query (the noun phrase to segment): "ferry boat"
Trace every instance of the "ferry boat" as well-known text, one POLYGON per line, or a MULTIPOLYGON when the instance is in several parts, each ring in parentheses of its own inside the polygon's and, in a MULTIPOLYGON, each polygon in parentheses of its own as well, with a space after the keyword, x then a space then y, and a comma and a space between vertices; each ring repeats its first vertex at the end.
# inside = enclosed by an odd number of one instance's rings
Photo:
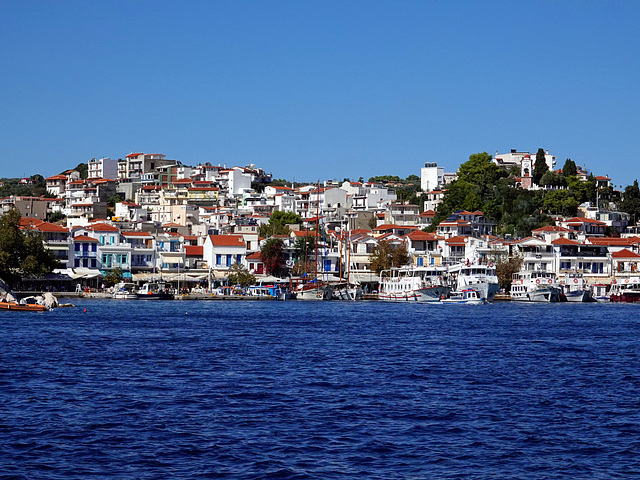
POLYGON ((421 267, 410 267, 394 268, 382 271, 380 275, 379 290, 378 296, 379 300, 392 301, 437 302, 448 297, 451 291, 451 287, 448 282, 447 268, 440 266, 425 266, 421 267))
POLYGON ((511 300, 516 301, 547 302, 555 302, 566 301, 561 288, 558 284, 555 273, 543 271, 522 271, 513 274, 512 278, 511 295, 511 300))
POLYGON ((610 292, 610 301, 614 302, 633 303, 640 302, 640 277, 630 277, 628 278, 617 278, 613 280, 610 292))
POLYGON ((560 286, 567 301, 572 302, 593 302, 597 301, 593 297, 591 289, 582 274, 566 274, 564 278, 560 282, 560 286))
POLYGON ((485 264, 472 264, 468 262, 448 267, 448 271, 456 280, 456 291, 460 292, 466 289, 472 289, 477 291, 480 297, 491 303, 500 289, 495 267, 492 262, 485 264))

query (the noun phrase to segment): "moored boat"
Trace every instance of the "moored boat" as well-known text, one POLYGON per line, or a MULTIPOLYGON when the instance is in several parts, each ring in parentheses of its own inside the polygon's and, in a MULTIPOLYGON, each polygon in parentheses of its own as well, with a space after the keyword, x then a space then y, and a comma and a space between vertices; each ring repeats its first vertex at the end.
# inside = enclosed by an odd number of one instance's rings
POLYGON ((132 283, 121 282, 114 286, 114 291, 112 297, 115 299, 138 299, 138 295, 135 292, 135 285, 132 283))
POLYGON ((566 301, 561 289, 556 280, 555 273, 544 271, 520 271, 512 275, 511 298, 512 301, 551 302, 555 302, 566 301))
POLYGON ((610 302, 610 294, 608 293, 609 285, 602 283, 595 284, 590 284, 591 294, 595 301, 600 302, 610 302))
POLYGON ((0 309, 7 310, 21 311, 25 311, 38 312, 46 311, 49 309, 45 305, 35 304, 23 304, 12 302, 6 302, 2 301, 4 302, 0 302, 0 309))
POLYGON ((455 279, 456 287, 456 291, 460 292, 467 289, 472 289, 477 291, 480 297, 485 299, 488 302, 492 302, 500 289, 498 280, 495 268, 492 262, 485 264, 468 262, 450 266, 448 271, 455 279))
POLYGON ((480 305, 488 303, 480 294, 480 292, 472 288, 471 288, 460 291, 456 291, 451 293, 450 297, 440 301, 444 304, 457 304, 480 305))
POLYGON ((567 301, 572 302, 594 302, 595 300, 592 294, 591 289, 582 274, 568 274, 560 281, 559 285, 562 289, 562 291, 567 301))
POLYGON ((140 289, 136 291, 137 299, 154 300, 164 300, 173 299, 173 296, 170 292, 170 285, 162 281, 157 281, 153 282, 148 282, 142 285, 140 289))
POLYGON ((627 278, 617 278, 613 280, 610 292, 610 302, 629 303, 635 303, 640 302, 640 277, 631 277, 627 278))
POLYGON ((378 300, 403 302, 406 301, 425 302, 438 302, 443 298, 447 298, 451 291, 451 287, 448 283, 446 267, 410 267, 394 268, 382 271, 380 276, 378 300))

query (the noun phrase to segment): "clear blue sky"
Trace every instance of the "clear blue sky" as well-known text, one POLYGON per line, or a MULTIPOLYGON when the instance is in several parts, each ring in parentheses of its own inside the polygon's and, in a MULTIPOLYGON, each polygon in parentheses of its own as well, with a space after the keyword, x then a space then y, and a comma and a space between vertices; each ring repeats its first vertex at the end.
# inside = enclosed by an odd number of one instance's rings
POLYGON ((608 174, 616 185, 631 183, 640 173, 636 149, 640 110, 640 2, 630 1, 375 1, 131 1, 53 1, 3 0, 0 4, 0 178, 39 173, 47 177, 95 157, 122 158, 132 152, 161 153, 190 165, 205 161, 230 165, 256 164, 279 178, 299 181, 418 174, 425 161, 434 161, 452 172, 473 153, 544 148, 557 156, 560 168, 567 157, 599 174, 608 174))

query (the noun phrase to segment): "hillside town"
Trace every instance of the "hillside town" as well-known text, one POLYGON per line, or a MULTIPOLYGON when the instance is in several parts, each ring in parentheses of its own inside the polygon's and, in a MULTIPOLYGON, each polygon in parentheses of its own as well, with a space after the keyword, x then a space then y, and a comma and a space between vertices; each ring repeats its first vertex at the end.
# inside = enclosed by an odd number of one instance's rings
MULTIPOLYGON (((60 266, 47 276, 54 289, 78 288, 100 290, 110 272, 116 271, 123 281, 142 283, 159 275, 188 291, 208 291, 224 283, 235 264, 254 276, 258 284, 314 273, 316 277, 338 282, 348 274, 349 280, 367 292, 377 292, 381 273, 372 268, 372 254, 381 243, 406 248, 409 267, 444 267, 462 264, 487 264, 514 257, 521 259, 520 271, 553 273, 557 278, 579 278, 587 284, 613 285, 638 275, 640 235, 629 213, 621 211, 613 202, 581 203, 573 216, 553 215, 553 224, 534 229, 524 238, 497 233, 496 224, 481 211, 456 210, 434 225, 437 210, 459 173, 449 173, 432 161, 417 169, 416 203, 399 199, 394 182, 324 180, 314 184, 296 185, 273 182, 272 175, 256 165, 234 166, 203 164, 189 166, 160 154, 131 153, 123 159, 89 159, 85 176, 75 168, 45 179, 47 195, 41 197, 13 195, 0 199, 3 214, 14 208, 20 212, 22 228, 41 232, 46 248, 55 254, 60 266), (276 211, 297 215, 300 220, 276 235, 261 236, 276 211), (272 236, 282 240, 281 261, 276 271, 265 266, 262 249, 272 236), (314 250, 306 255, 304 261, 314 263, 303 270, 295 266, 300 263, 300 238, 314 236, 314 250)), ((525 190, 557 187, 535 182, 535 153, 513 151, 492 156, 491 164, 515 174, 515 188, 525 190)), ((582 181, 595 180, 597 192, 611 188, 611 179, 605 175, 594 176, 585 168, 577 167, 576 176, 582 181)), ((548 172, 558 171, 556 158, 546 150, 544 158, 548 172)))

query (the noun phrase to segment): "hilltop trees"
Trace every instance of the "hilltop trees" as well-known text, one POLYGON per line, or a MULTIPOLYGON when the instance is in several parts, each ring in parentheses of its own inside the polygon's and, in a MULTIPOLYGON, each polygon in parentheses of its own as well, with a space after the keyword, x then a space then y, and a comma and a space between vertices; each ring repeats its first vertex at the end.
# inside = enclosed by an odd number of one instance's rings
POLYGON ((562 169, 562 172, 565 177, 573 176, 577 175, 577 167, 575 163, 571 159, 567 158, 564 165, 562 169))
MULTIPOLYGON (((438 206, 433 228, 441 221, 445 219, 455 211, 460 210, 474 211, 479 210, 491 217, 489 211, 497 214, 496 210, 499 209, 496 187, 500 184, 500 180, 505 178, 507 174, 503 169, 491 162, 492 157, 487 152, 470 155, 469 160, 462 164, 458 171, 458 179, 448 186, 442 203, 438 206)), ((508 184, 503 182, 504 187, 508 184)))
POLYGON ((533 179, 534 183, 539 184, 542 177, 549 169, 549 168, 546 162, 545 151, 540 147, 537 152, 533 170, 533 179))

